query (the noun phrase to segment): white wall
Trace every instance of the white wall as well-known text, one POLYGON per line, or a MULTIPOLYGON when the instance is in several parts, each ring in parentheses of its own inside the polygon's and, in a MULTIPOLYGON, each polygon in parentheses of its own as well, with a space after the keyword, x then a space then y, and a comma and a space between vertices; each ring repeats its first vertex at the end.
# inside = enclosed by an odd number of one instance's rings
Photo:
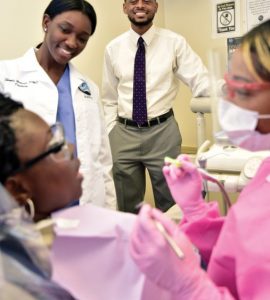
MULTIPOLYGON (((212 30, 212 11, 211 0, 165 0, 164 10, 165 16, 165 26, 170 29, 184 36, 193 49, 202 59, 205 65, 208 67, 208 62, 209 50, 214 49, 220 51, 223 59, 222 67, 225 68, 226 50, 226 38, 213 39, 211 38, 212 30)), ((186 146, 192 147, 196 146, 197 137, 196 132, 196 119, 195 114, 191 112, 190 107, 191 92, 183 83, 180 87, 180 91, 174 105, 174 109, 180 126, 183 139, 183 145, 186 146)), ((212 140, 211 122, 212 124, 210 115, 206 115, 207 138, 212 140)))

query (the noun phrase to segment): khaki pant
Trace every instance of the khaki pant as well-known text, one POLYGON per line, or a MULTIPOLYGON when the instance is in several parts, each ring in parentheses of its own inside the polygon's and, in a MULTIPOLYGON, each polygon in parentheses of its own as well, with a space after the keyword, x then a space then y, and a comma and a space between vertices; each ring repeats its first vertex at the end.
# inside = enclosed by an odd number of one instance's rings
POLYGON ((138 203, 142 202, 144 198, 146 181, 145 174, 145 168, 149 173, 153 189, 155 206, 163 211, 168 210, 174 203, 161 169, 164 165, 164 157, 169 156, 174 158, 179 155, 182 141, 178 125, 173 115, 167 120, 160 124, 147 128, 141 128, 126 126, 118 122, 112 130, 109 135, 113 159, 113 174, 116 190, 118 206, 119 210, 127 212, 136 212, 135 208, 138 203))

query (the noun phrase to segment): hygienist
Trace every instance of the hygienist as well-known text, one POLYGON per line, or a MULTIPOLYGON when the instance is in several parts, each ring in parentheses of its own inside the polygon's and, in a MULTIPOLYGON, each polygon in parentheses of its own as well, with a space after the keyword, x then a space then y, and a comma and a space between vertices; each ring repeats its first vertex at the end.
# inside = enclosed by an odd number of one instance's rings
MULTIPOLYGON (((270 223, 270 157, 266 158, 261 164, 255 176, 241 193, 237 201, 230 209, 226 217, 221 216, 218 209, 218 204, 214 202, 208 203, 204 202, 201 195, 202 185, 202 178, 196 167, 181 155, 178 159, 181 166, 168 165, 164 167, 164 173, 171 192, 175 200, 181 207, 185 217, 180 227, 174 224, 158 211, 147 206, 142 208, 132 236, 131 253, 135 261, 142 271, 153 281, 162 287, 172 292, 174 299, 196 299, 219 300, 223 299, 260 300, 266 300, 270 298, 270 241, 269 237, 270 223), (157 230, 153 220, 160 221, 184 253, 184 258, 179 258, 172 249, 169 244, 157 230), (198 247, 204 261, 208 263, 207 272, 201 269, 191 243, 188 238, 198 247)), ((270 150, 270 19, 252 30, 243 37, 240 50, 236 50, 233 54, 229 72, 225 77, 227 85, 227 92, 225 99, 221 99, 219 107, 219 118, 222 129, 234 144, 251 151, 270 150)))
POLYGON ((13 99, 23 102, 25 108, 33 111, 45 119, 50 125, 58 121, 64 124, 67 141, 75 145, 75 153, 81 161, 81 172, 84 176, 83 187, 83 194, 80 200, 81 204, 90 202, 97 205, 116 209, 116 200, 114 184, 111 174, 112 164, 111 153, 107 134, 105 128, 102 110, 99 99, 99 91, 97 85, 92 81, 84 77, 69 61, 75 57, 83 51, 90 37, 95 32, 96 24, 96 12, 89 2, 82 0, 52 0, 44 12, 42 24, 45 35, 42 44, 37 48, 30 48, 24 56, 19 58, 0 62, 0 92, 9 94, 13 99))

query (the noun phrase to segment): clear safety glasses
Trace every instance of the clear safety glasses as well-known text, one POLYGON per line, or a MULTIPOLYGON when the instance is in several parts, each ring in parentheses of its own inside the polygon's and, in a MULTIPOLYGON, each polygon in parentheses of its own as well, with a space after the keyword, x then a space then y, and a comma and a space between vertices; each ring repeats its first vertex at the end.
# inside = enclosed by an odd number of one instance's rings
POLYGON ((68 160, 72 160, 71 159, 73 155, 70 150, 66 142, 65 137, 63 125, 60 123, 56 123, 50 127, 50 132, 52 137, 48 145, 48 149, 42 153, 28 161, 24 163, 18 168, 15 170, 13 170, 11 175, 18 173, 30 168, 37 163, 48 156, 50 156, 54 161, 59 162, 68 160))
POLYGON ((229 99, 233 99, 236 95, 247 96, 251 95, 253 92, 260 91, 268 89, 270 89, 270 82, 257 82, 259 81, 253 82, 247 82, 231 79, 228 73, 227 72, 224 76, 224 77, 226 84, 225 89, 224 87, 225 94, 229 99))

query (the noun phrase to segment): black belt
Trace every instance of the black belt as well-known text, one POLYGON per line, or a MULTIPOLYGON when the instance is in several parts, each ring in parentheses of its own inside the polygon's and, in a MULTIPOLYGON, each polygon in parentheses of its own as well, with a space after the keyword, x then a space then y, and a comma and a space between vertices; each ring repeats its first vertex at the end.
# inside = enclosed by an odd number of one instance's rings
POLYGON ((118 116, 118 121, 123 124, 127 126, 138 127, 138 128, 145 127, 151 127, 157 125, 166 121, 170 116, 174 115, 173 111, 171 108, 167 113, 151 119, 140 125, 135 121, 118 116))

